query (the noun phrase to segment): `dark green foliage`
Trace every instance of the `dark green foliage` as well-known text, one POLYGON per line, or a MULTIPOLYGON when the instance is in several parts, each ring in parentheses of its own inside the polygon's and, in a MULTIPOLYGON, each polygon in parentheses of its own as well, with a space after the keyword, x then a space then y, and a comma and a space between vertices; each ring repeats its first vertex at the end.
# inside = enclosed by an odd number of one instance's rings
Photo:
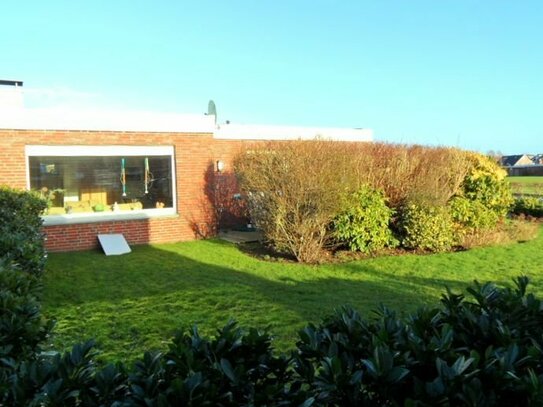
POLYGON ((399 231, 402 245, 407 249, 411 249, 437 252, 450 250, 455 243, 454 225, 446 207, 411 204, 407 204, 401 211, 399 226, 399 231))
POLYGON ((87 406, 172 406, 177 405, 238 406, 303 404, 308 396, 292 378, 294 373, 290 366, 290 358, 272 355, 271 336, 253 329, 244 332, 231 321, 211 340, 201 337, 195 328, 189 333, 178 333, 170 345, 170 350, 165 354, 149 352, 137 361, 130 372, 121 364, 98 368, 93 360, 92 341, 75 347, 63 356, 41 357, 33 361, 21 363, 8 379, 9 385, 5 401, 14 406, 38 405, 87 406))
POLYGON ((537 217, 543 217, 543 201, 541 198, 531 197, 523 197, 515 199, 512 212, 517 215, 523 215, 537 217))
POLYGON ((285 356, 273 356, 270 336, 254 329, 244 331, 237 327, 235 323, 230 322, 211 340, 201 337, 195 328, 191 333, 178 333, 170 345, 169 350, 165 355, 147 353, 142 360, 136 363, 135 371, 130 377, 131 396, 136 405, 141 405, 147 400, 151 400, 158 405, 256 405, 280 405, 291 400, 301 404, 304 400, 299 388, 291 384, 292 371, 289 367, 289 361, 285 356))
POLYGON ((10 406, 101 406, 124 405, 128 395, 128 378, 125 369, 122 365, 108 365, 100 369, 96 365, 94 361, 93 340, 86 343, 74 346, 72 350, 62 355, 56 354, 52 356, 41 355, 37 358, 19 363, 12 374, 8 379, 9 389, 5 395, 10 406))
POLYGON ((21 270, 34 274, 41 275, 44 268, 46 257, 43 245, 43 235, 41 231, 42 221, 40 215, 47 206, 46 202, 36 193, 11 189, 6 187, 0 187, 0 254, 5 263, 10 262, 19 265, 21 270))
POLYGON ((340 243, 348 246, 350 250, 368 253, 381 249, 388 246, 394 246, 396 242, 389 227, 389 223, 394 212, 386 204, 386 199, 382 192, 373 189, 369 187, 364 187, 346 198, 345 201, 345 209, 333 220, 333 230, 334 236, 340 243))
POLYGON ((491 284, 476 284, 469 290, 475 301, 468 301, 462 296, 450 292, 442 297, 442 307, 438 309, 421 309, 405 321, 398 319, 394 313, 386 309, 379 310, 376 321, 369 322, 363 319, 353 310, 343 309, 317 327, 310 325, 301 332, 295 367, 303 382, 309 385, 315 399, 324 404, 335 405, 392 405, 425 406, 448 405, 509 406, 540 405, 543 401, 543 352, 543 303, 526 292, 527 278, 518 278, 517 289, 499 289, 491 284))
POLYGON ((38 298, 41 288, 41 278, 46 258, 41 230, 41 219, 39 215, 45 207, 45 202, 34 194, 2 187, 0 191, 0 379, 0 405, 2 401, 2 395, 8 387, 6 379, 17 365, 17 361, 27 358, 32 358, 39 349, 39 344, 46 336, 51 327, 41 315, 38 298))
POLYGON ((5 264, 4 260, 0 259, 0 358, 12 358, 19 359, 33 354, 41 341, 45 338, 51 325, 42 318, 40 311, 40 304, 36 296, 36 292, 40 287, 37 277, 22 271, 10 264, 5 264))
POLYGON ((38 297, 41 287, 41 276, 43 272, 46 258, 41 230, 41 221, 40 214, 46 206, 45 202, 35 194, 1 187, 0 192, 0 382, 0 406, 4 403, 11 386, 10 379, 19 367, 19 362, 24 359, 32 359, 39 350, 39 344, 47 335, 51 327, 41 315, 38 297))

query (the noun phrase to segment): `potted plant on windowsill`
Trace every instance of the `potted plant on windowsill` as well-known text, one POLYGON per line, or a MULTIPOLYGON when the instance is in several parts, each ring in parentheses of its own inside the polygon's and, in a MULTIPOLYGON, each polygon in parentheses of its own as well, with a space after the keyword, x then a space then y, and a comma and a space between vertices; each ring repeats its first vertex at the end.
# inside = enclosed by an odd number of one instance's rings
POLYGON ((96 212, 103 212, 105 210, 105 206, 103 204, 99 203, 98 203, 93 206, 93 210, 96 212))
POLYGON ((44 211, 44 215, 49 213, 49 209, 53 206, 53 201, 57 198, 57 194, 62 194, 66 191, 65 190, 60 188, 50 189, 48 187, 44 186, 39 191, 41 198, 43 198, 46 202, 47 207, 44 211))

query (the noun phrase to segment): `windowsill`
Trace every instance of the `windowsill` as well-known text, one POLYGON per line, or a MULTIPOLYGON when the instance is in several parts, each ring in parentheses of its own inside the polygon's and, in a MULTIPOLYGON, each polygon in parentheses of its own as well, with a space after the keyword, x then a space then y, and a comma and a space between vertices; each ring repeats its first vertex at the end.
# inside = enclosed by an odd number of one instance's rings
POLYGON ((49 226, 73 224, 105 222, 114 221, 136 220, 156 218, 159 217, 174 217, 178 216, 174 208, 165 208, 163 209, 150 209, 127 211, 123 211, 96 213, 81 213, 54 215, 46 215, 42 216, 43 222, 43 226, 49 226))

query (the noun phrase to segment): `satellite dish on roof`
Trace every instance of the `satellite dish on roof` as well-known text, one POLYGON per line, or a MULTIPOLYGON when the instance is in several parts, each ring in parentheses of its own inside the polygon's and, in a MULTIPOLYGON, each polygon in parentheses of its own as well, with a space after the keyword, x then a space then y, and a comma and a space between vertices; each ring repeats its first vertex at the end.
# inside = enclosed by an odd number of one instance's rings
POLYGON ((215 118, 215 123, 217 123, 217 117, 216 106, 213 100, 210 100, 208 104, 208 115, 213 115, 215 118))

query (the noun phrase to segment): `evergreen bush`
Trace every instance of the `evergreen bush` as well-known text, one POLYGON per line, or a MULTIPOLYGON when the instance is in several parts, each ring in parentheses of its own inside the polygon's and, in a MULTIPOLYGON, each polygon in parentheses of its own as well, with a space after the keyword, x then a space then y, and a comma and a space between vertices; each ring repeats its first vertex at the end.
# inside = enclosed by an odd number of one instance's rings
POLYGON ((468 234, 472 234, 480 231, 489 230, 495 228, 499 220, 498 214, 478 200, 471 200, 460 196, 452 199, 449 203, 449 211, 452 219, 457 226, 457 230, 460 238, 468 234))
POLYGON ((543 367, 541 363, 543 355, 543 303, 532 295, 526 293, 527 279, 523 277, 516 280, 516 289, 501 289, 491 284, 475 284, 468 289, 474 300, 468 300, 462 295, 449 292, 443 296, 439 308, 421 309, 404 320, 387 308, 380 309, 374 321, 365 320, 354 310, 345 308, 319 325, 309 325, 300 334, 294 365, 302 383, 310 387, 310 393, 318 405, 442 406, 537 406, 543 404, 543 367))
POLYGON ((13 189, 6 187, 0 187, 0 253, 4 261, 18 265, 20 269, 33 274, 41 275, 44 269, 46 259, 46 255, 43 243, 44 236, 41 230, 42 222, 40 215, 47 207, 47 203, 37 193, 13 189))
POLYGON ((35 193, 20 191, 5 187, 0 187, 0 405, 2 405, 3 396, 10 386, 9 379, 21 360, 34 358, 40 348, 40 344, 51 329, 51 323, 47 322, 41 314, 39 299, 41 291, 41 279, 44 269, 46 257, 41 229, 41 215, 47 204, 35 193))
POLYGON ((373 189, 367 186, 365 186, 347 197, 344 204, 345 209, 334 219, 332 227, 335 239, 341 244, 346 245, 351 251, 360 251, 366 253, 372 252, 390 246, 394 246, 396 242, 390 228, 390 224, 394 211, 387 206, 385 197, 382 192, 373 189))
POLYGON ((500 218, 506 217, 514 202, 510 185, 505 179, 507 172, 503 169, 491 158, 480 154, 468 152, 466 153, 470 164, 468 173, 464 180, 463 187, 463 196, 472 201, 477 201, 493 211, 500 218))
POLYGON ((401 209, 399 226, 399 230, 402 246, 408 249, 436 252, 440 252, 449 250, 454 246, 456 242, 454 230, 454 224, 446 207, 411 204, 409 204, 401 209))

